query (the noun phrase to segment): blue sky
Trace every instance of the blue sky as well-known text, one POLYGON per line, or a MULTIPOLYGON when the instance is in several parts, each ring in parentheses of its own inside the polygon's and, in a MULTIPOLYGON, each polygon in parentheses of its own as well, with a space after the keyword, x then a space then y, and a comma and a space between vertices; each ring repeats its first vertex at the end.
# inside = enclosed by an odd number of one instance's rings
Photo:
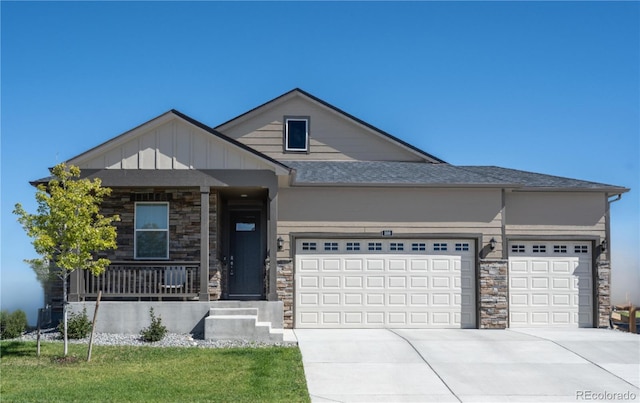
POLYGON ((3 309, 25 308, 32 322, 42 301, 40 287, 23 259, 35 257, 31 244, 11 213, 15 202, 21 202, 28 211, 35 211, 34 190, 27 182, 47 175, 49 168, 173 108, 213 127, 293 88, 298 87, 450 163, 462 165, 494 165, 613 184, 633 188, 612 206, 613 294, 620 303, 629 288, 640 285, 639 252, 639 206, 640 14, 639 2, 276 2, 4 2, 0 3, 1 21, 1 301, 3 309))

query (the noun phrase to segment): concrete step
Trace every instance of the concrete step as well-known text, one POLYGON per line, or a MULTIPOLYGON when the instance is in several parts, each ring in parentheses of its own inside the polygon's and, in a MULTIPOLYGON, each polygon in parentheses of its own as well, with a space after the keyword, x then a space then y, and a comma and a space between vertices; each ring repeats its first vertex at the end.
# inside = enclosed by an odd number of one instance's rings
POLYGON ((221 308, 218 307, 214 308, 210 308, 209 316, 216 316, 239 315, 247 315, 258 316, 258 308, 253 308, 249 307, 243 308, 221 308))
POLYGON ((271 322, 258 322, 257 308, 211 308, 209 316, 205 318, 205 339, 220 340, 242 340, 260 342, 283 342, 283 329, 272 329, 271 322))

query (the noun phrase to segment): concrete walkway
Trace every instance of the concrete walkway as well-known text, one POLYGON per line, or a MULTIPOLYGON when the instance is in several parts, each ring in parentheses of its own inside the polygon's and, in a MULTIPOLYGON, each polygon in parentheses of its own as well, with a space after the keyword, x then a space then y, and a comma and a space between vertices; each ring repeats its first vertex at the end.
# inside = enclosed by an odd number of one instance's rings
POLYGON ((593 329, 560 330, 550 329, 484 330, 367 330, 363 329, 343 330, 319 330, 295 329, 295 333, 302 353, 308 388, 313 402, 469 402, 518 401, 522 402, 543 401, 590 401, 599 400, 636 401, 640 399, 640 336, 611 330, 593 329))

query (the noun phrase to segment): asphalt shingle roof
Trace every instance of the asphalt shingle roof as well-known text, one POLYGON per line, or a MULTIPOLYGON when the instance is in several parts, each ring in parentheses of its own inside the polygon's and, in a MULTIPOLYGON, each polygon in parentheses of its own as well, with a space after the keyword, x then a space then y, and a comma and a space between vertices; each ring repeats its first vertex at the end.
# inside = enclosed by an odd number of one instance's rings
POLYGON ((295 176, 294 185, 376 185, 387 186, 391 185, 442 186, 486 186, 571 189, 624 191, 624 188, 598 183, 491 166, 458 166, 447 164, 436 164, 412 162, 362 161, 286 161, 287 165, 295 170, 295 176))

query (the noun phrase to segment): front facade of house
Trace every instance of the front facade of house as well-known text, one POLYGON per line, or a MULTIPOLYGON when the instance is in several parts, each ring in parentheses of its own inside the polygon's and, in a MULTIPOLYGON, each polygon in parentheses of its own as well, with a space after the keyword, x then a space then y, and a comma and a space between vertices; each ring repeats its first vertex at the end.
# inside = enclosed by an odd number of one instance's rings
POLYGON ((213 129, 173 110, 66 162, 81 167, 83 176, 99 178, 114 191, 103 204, 105 214, 119 214, 117 250, 107 254, 113 265, 99 278, 75 271, 70 283, 70 302, 92 301, 100 290, 104 300, 123 306, 178 306, 176 316, 185 316, 182 306, 198 306, 194 321, 210 315, 209 307, 234 302, 236 307, 271 304, 277 326, 304 328, 434 328, 599 327, 608 325, 610 272, 609 257, 609 204, 629 189, 620 187, 490 166, 453 166, 358 119, 297 88, 213 129))

